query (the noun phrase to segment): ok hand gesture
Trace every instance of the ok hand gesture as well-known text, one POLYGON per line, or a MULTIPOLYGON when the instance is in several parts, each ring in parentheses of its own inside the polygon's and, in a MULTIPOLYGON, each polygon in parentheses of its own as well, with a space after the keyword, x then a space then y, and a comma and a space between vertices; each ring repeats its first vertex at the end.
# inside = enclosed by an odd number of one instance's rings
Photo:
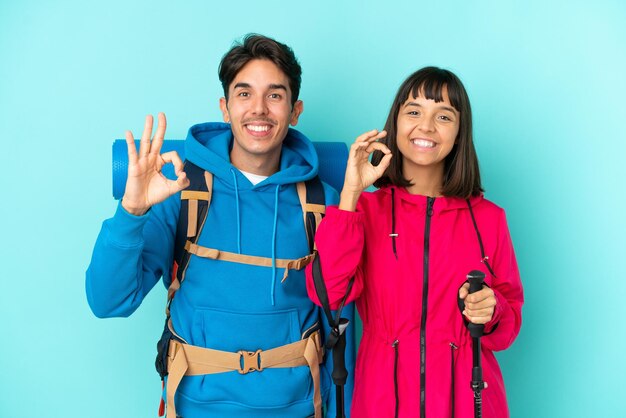
POLYGON ((354 211, 361 192, 371 185, 382 176, 390 163, 392 155, 387 146, 377 140, 383 138, 388 134, 384 131, 372 130, 361 135, 357 138, 350 148, 345 177, 339 208, 343 210, 354 211), (372 165, 369 159, 371 153, 378 150, 385 154, 380 162, 377 166, 372 165))
POLYGON ((126 140, 128 148, 128 176, 124 195, 122 199, 122 205, 129 213, 139 216, 147 212, 150 207, 165 200, 170 196, 189 186, 189 182, 183 169, 183 163, 177 152, 173 151, 162 154, 160 152, 163 143, 166 127, 166 119, 164 113, 159 113, 157 130, 151 141, 153 118, 150 114, 146 118, 143 132, 140 143, 139 153, 137 153, 133 136, 130 131, 126 131, 126 140), (177 177, 176 181, 169 180, 160 172, 165 163, 173 163, 177 177))

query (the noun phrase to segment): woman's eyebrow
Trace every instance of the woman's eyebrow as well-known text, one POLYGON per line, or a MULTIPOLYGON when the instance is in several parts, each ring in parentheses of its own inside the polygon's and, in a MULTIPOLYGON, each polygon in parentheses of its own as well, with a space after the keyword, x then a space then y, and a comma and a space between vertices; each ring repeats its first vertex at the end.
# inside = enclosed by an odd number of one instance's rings
MULTIPOLYGON (((456 109, 453 108, 448 106, 439 106, 436 108, 443 110, 449 111, 453 113, 457 113, 456 109)), ((411 106, 420 107, 420 108, 423 106, 418 103, 414 102, 410 102, 406 104, 405 107, 411 106)))

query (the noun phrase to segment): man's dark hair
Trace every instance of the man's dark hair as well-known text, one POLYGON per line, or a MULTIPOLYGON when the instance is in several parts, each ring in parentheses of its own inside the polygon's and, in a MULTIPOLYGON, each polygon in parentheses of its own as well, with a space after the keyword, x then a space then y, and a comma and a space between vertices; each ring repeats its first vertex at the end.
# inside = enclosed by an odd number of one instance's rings
MULTIPOLYGON (((399 88, 390 111, 384 128, 387 133, 386 137, 381 141, 389 148, 393 155, 389 166, 382 177, 377 180, 374 185, 380 187, 390 184, 402 187, 407 187, 413 184, 403 176, 402 165, 403 158, 396 142, 398 113, 410 94, 414 98, 421 96, 439 103, 443 100, 443 89, 447 87, 447 93, 451 104, 460 114, 459 130, 454 147, 446 157, 444 161, 444 173, 442 195, 452 197, 467 198, 478 195, 483 191, 480 178, 479 165, 473 142, 471 109, 468 95, 463 85, 457 76, 451 71, 435 67, 426 67, 417 71, 407 78, 399 88)), ((372 157, 372 164, 378 165, 383 157, 383 152, 375 151, 372 157)))
POLYGON ((301 82, 301 67, 290 47, 271 38, 257 34, 246 34, 242 42, 236 42, 233 46, 224 56, 221 61, 218 72, 220 81, 224 91, 224 97, 228 100, 228 90, 230 85, 240 70, 250 61, 256 59, 263 59, 271 61, 286 75, 289 80, 289 85, 291 92, 291 102, 292 106, 298 99, 301 82))

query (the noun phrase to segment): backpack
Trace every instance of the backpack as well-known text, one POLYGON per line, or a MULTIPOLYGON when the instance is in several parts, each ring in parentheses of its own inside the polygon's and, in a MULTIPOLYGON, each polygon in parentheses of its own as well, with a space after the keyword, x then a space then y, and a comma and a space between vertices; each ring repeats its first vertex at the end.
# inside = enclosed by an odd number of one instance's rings
MULTIPOLYGON (((168 353, 170 349, 170 341, 174 340, 179 343, 186 343, 173 329, 170 319, 170 307, 176 292, 184 281, 187 268, 192 254, 225 261, 266 266, 272 266, 272 259, 211 249, 197 245, 198 240, 208 215, 213 189, 213 175, 189 161, 186 161, 184 167, 187 177, 190 181, 189 187, 181 192, 181 204, 175 239, 173 263, 171 274, 171 283, 168 289, 165 324, 163 333, 157 344, 156 368, 164 385, 164 379, 168 374, 168 353)), ((301 204, 305 229, 309 246, 309 254, 296 260, 288 260, 278 259, 274 260, 276 267, 285 269, 283 281, 290 269, 302 269, 314 259, 315 247, 314 239, 317 228, 325 212, 325 195, 322 180, 317 176, 302 183, 297 183, 296 187, 301 204)), ((159 416, 163 416, 165 407, 164 399, 160 401, 159 416)))

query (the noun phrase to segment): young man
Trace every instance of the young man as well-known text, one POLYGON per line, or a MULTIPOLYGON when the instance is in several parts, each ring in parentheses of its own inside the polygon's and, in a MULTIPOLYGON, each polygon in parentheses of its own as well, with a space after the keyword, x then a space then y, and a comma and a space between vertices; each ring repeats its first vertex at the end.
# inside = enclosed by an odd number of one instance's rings
MULTIPOLYGON (((86 276, 86 293, 92 311, 99 317, 129 316, 162 276, 169 289, 168 320, 160 345, 160 373, 166 376, 167 417, 321 417, 322 403, 328 400, 330 389, 329 371, 322 362, 319 309, 307 298, 303 268, 311 259, 303 218, 303 209, 296 185, 317 176, 318 162, 312 142, 288 125, 296 125, 304 105, 298 98, 302 71, 290 47, 260 35, 249 35, 225 55, 218 70, 225 96, 219 100, 225 123, 207 123, 191 126, 185 145, 186 165, 175 152, 159 155, 166 128, 165 116, 159 113, 157 131, 151 141, 153 118, 148 115, 138 153, 131 132, 127 132, 129 164, 126 191, 114 216, 103 223, 86 276), (163 164, 174 164, 177 180, 168 180, 159 173, 163 164), (186 233, 184 258, 175 247, 177 234, 186 233)), ((336 192, 324 184, 325 205, 337 204, 336 192)))

